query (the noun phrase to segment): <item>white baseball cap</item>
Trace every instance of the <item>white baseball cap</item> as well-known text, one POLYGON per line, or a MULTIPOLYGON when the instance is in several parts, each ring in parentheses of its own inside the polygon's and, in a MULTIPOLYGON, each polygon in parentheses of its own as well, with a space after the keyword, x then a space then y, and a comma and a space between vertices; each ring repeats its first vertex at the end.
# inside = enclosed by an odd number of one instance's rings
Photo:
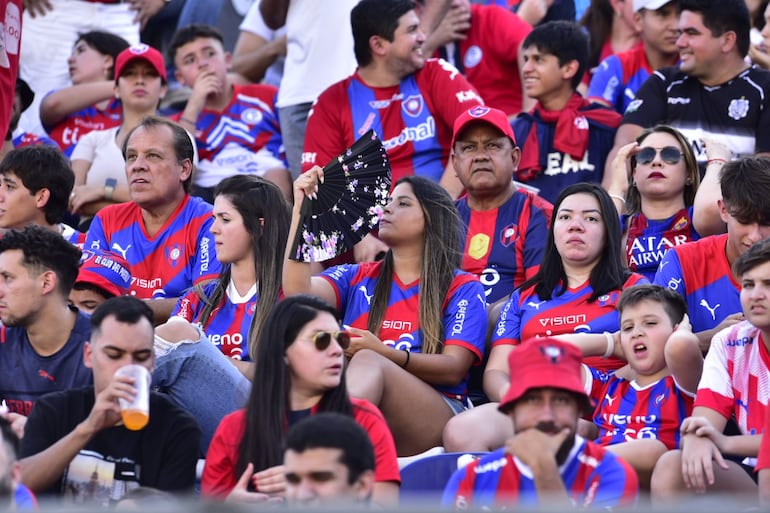
POLYGON ((633 11, 636 12, 640 11, 641 9, 656 10, 662 7, 673 0, 633 0, 633 11))

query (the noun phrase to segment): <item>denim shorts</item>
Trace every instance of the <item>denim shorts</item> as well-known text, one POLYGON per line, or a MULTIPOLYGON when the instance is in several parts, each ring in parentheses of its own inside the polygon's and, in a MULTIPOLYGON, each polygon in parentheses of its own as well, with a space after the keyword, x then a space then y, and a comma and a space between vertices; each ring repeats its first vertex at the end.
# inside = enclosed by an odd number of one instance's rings
POLYGON ((459 414, 471 408, 472 405, 466 396, 465 400, 461 400, 455 397, 449 397, 443 394, 440 395, 448 405, 453 412, 453 416, 459 414))

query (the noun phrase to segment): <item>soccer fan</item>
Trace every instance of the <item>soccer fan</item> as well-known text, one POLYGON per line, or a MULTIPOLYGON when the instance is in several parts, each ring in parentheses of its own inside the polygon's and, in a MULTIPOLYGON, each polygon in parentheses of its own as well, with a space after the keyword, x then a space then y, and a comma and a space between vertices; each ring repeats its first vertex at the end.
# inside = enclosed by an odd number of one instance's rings
POLYGON ((117 252, 129 263, 134 278, 131 285, 131 294, 141 299, 152 299, 151 306, 156 313, 156 321, 165 321, 184 292, 194 285, 216 277, 220 269, 214 244, 209 232, 213 220, 211 216, 212 206, 199 198, 190 196, 188 192, 193 171, 194 143, 189 134, 179 125, 166 119, 152 116, 144 118, 128 135, 123 149, 131 202, 107 206, 98 212, 89 229, 84 247, 93 250, 97 249, 117 252))
POLYGON ((586 96, 592 101, 596 101, 614 109, 622 114, 634 99, 637 91, 654 70, 667 66, 674 66, 678 59, 678 50, 676 43, 679 34, 678 29, 679 8, 677 0, 633 0, 634 15, 641 28, 641 43, 630 50, 609 56, 594 71, 586 96))
POLYGON ((128 294, 132 279, 129 265, 120 255, 111 252, 98 250, 85 250, 81 256, 79 272, 69 295, 69 302, 81 311, 91 314, 98 306, 109 298, 128 294))
MULTIPOLYGON (((27 83, 20 78, 17 78, 10 122, 9 130, 6 136, 6 144, 10 138, 11 145, 4 145, 3 150, 39 144, 43 144, 59 148, 58 144, 47 136, 34 134, 27 132, 22 128, 18 126, 21 115, 28 109, 34 100, 34 94, 27 83)), ((8 152, 3 151, 2 158, 8 152)))
POLYGON ((719 492, 756 500, 758 487, 752 478, 754 463, 759 451, 770 394, 768 343, 770 339, 769 295, 770 271, 770 240, 763 240, 754 244, 739 256, 732 267, 741 285, 740 302, 745 320, 719 332, 713 338, 704 363, 703 376, 699 384, 692 414, 681 426, 682 448, 662 455, 656 466, 652 478, 652 496, 654 504, 667 504, 695 493, 719 492), (723 431, 731 417, 736 421, 739 435, 724 435, 723 431), (726 459, 725 455, 749 458, 741 463, 726 459))
POLYGON ((180 84, 190 87, 192 91, 184 109, 175 119, 195 135, 199 159, 193 179, 193 193, 213 203, 213 188, 224 178, 241 173, 252 174, 266 178, 280 187, 287 199, 291 197, 291 181, 283 155, 281 134, 275 103, 277 91, 275 87, 262 84, 234 85, 227 76, 231 55, 224 50, 223 37, 217 29, 208 25, 192 24, 181 28, 174 34, 169 50, 176 67, 175 75, 180 84))
POLYGON ((387 149, 395 183, 403 176, 418 175, 439 182, 454 196, 458 196, 462 188, 447 161, 454 119, 465 110, 481 103, 476 91, 454 67, 441 60, 425 59, 422 48, 425 38, 412 0, 383 1, 379 0, 362 0, 350 13, 358 69, 353 75, 327 88, 318 98, 309 115, 301 168, 304 173, 315 165, 323 166, 341 153, 370 128, 374 128, 387 149))
POLYGON ((738 278, 731 270, 738 257, 756 242, 770 237, 770 205, 767 200, 770 189, 770 159, 749 157, 730 162, 721 168, 720 179, 721 197, 718 202, 721 219, 727 226, 727 233, 706 237, 694 242, 674 247, 665 253, 654 278, 654 283, 673 289, 686 299, 693 331, 698 335, 704 354, 708 349, 711 339, 717 332, 742 320, 738 278))
POLYGON ((521 155, 504 111, 479 105, 466 111, 455 120, 450 157, 451 163, 466 191, 465 195, 455 202, 466 229, 465 240, 461 269, 478 275, 485 290, 487 304, 492 304, 508 298, 514 289, 537 272, 543 257, 547 234, 552 212, 552 205, 536 195, 516 185, 512 179, 521 155))
POLYGON ((450 479, 444 491, 443 505, 458 508, 509 509, 518 506, 535 507, 539 505, 568 508, 578 505, 585 508, 610 508, 634 505, 638 492, 638 481, 634 470, 624 461, 605 449, 577 434, 577 424, 581 415, 590 411, 590 399, 586 394, 581 380, 580 351, 572 345, 547 337, 527 341, 510 354, 509 362, 511 379, 509 387, 499 406, 500 411, 509 417, 515 432, 503 447, 457 470, 450 479))
POLYGON ((580 27, 573 22, 557 21, 537 26, 525 39, 522 46, 524 62, 522 76, 525 92, 537 101, 533 111, 519 115, 512 122, 513 131, 522 153, 516 179, 540 190, 539 195, 553 203, 561 191, 569 185, 582 182, 601 182, 604 171, 605 161, 621 118, 619 114, 604 106, 586 101, 576 90, 585 71, 588 57, 588 39, 580 27))

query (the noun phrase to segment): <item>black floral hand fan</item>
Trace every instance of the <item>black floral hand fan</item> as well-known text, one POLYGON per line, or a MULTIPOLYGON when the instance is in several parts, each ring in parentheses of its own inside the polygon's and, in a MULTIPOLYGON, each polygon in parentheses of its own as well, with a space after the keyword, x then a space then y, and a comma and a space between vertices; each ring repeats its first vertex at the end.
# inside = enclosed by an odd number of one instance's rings
POLYGON ((290 255, 291 259, 304 262, 319 262, 333 258, 349 250, 378 224, 383 208, 387 204, 391 183, 391 169, 386 150, 374 131, 370 130, 342 154, 324 167, 324 182, 318 186, 317 199, 305 197, 301 209, 301 217, 290 255))

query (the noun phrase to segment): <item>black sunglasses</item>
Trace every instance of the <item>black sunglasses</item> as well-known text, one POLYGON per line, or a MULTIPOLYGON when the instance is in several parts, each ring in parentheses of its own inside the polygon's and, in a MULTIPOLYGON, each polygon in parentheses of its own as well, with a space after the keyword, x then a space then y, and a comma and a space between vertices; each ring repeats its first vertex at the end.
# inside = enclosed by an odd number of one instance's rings
POLYGON ((347 332, 341 331, 328 332, 326 331, 319 331, 314 334, 312 338, 316 348, 319 351, 323 351, 327 349, 331 342, 333 337, 344 351, 346 349, 350 346, 350 336, 347 332))
POLYGON ((682 153, 678 148, 671 146, 667 146, 659 149, 651 147, 647 147, 641 148, 639 152, 636 155, 636 160, 637 164, 647 165, 651 163, 659 152, 661 158, 666 164, 674 165, 678 163, 682 157, 682 153))

